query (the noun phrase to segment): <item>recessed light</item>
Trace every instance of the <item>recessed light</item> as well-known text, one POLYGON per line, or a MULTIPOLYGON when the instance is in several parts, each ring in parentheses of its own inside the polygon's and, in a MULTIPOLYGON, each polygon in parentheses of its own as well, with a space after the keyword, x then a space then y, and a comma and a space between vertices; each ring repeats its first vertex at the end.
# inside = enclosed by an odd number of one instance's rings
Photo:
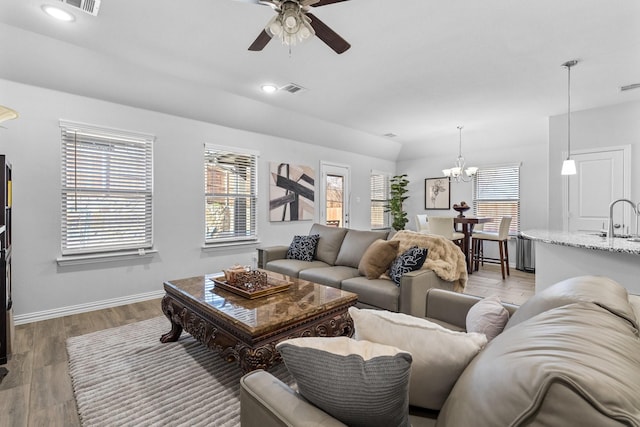
POLYGON ((270 84, 265 84, 261 86, 261 90, 266 93, 275 93, 277 90, 278 92, 278 87, 276 85, 270 84))
POLYGON ((75 20, 74 15, 64 10, 54 6, 48 5, 43 5, 42 10, 48 15, 56 19, 67 22, 71 22, 75 20))

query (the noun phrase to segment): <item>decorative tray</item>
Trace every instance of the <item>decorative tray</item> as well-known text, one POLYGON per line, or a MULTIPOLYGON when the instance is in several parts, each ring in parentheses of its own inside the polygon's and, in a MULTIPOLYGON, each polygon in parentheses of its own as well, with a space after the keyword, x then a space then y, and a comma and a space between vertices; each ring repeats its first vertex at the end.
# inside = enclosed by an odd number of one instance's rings
POLYGON ((262 286, 258 286, 252 289, 248 289, 242 285, 236 284, 233 285, 228 283, 225 276, 211 278, 215 285, 213 291, 217 288, 225 290, 249 299, 255 299, 287 290, 290 286, 291 282, 285 280, 269 277, 267 275, 267 284, 262 286))

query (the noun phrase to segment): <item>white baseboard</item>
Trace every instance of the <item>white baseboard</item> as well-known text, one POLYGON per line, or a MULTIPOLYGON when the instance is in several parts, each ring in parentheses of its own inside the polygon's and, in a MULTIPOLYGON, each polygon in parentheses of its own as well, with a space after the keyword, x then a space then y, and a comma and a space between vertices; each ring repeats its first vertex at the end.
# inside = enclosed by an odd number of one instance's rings
POLYGON ((18 325, 76 314, 102 309, 114 307, 163 297, 165 294, 164 290, 160 290, 151 292, 123 297, 87 303, 37 312, 18 315, 14 317, 15 324, 18 325))

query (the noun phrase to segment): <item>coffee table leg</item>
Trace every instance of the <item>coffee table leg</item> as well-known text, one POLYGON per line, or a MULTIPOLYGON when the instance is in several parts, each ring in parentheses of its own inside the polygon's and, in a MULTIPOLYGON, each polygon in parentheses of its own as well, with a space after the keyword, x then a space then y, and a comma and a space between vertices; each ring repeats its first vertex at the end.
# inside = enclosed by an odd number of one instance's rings
POLYGON ((174 314, 173 306, 171 303, 171 299, 167 294, 162 301, 162 310, 165 315, 171 323, 171 331, 162 335, 160 339, 161 343, 173 342, 177 341, 182 333, 183 327, 179 324, 175 322, 174 318, 174 314))

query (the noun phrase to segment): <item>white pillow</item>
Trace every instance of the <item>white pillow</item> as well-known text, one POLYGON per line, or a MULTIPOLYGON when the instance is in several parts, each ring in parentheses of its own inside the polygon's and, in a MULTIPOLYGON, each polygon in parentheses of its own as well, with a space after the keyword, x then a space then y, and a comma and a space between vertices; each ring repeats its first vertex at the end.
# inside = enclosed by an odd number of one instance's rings
POLYGON ((350 307, 349 313, 354 322, 355 333, 354 338, 358 340, 365 340, 396 347, 411 353, 413 358, 409 390, 409 401, 411 405, 437 410, 441 408, 458 378, 468 364, 487 342, 486 336, 482 334, 451 331, 439 325, 424 319, 403 314, 379 310, 361 309, 350 307))
POLYGON ((509 319, 509 312, 502 305, 499 296, 491 296, 483 299, 476 303, 468 312, 466 318, 466 328, 467 332, 475 332, 485 334, 489 342, 501 333, 509 319))

